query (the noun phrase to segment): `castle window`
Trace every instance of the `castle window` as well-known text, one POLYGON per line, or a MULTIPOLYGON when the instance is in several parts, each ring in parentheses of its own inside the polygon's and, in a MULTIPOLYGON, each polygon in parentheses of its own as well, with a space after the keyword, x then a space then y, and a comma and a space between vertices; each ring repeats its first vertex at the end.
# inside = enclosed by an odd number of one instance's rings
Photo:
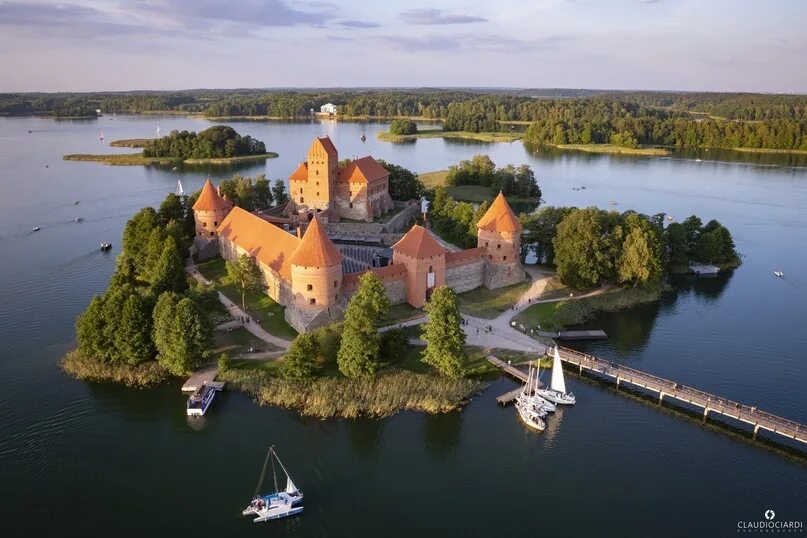
POLYGON ((211 237, 214 236, 214 232, 211 231, 210 234, 211 237))
POLYGON ((317 186, 319 186, 319 182, 317 180, 316 185, 317 186))
POLYGON ((489 259, 493 260, 492 259, 492 255, 489 255, 489 259))
POLYGON ((507 256, 504 256, 503 259, 503 261, 506 261, 507 260, 507 256))
POLYGON ((318 191, 316 194, 319 198, 320 194, 318 191))
POLYGON ((429 270, 430 273, 433 272, 433 266, 431 266, 430 265, 429 270))
POLYGON ((334 282, 334 288, 338 288, 338 282, 336 279, 334 282))
POLYGON ((203 221, 202 224, 203 227, 206 227, 206 222, 203 221))
POLYGON ((317 171, 316 169, 315 174, 318 175, 319 173, 318 169, 317 171))
POLYGON ((353 204, 351 201, 349 204, 349 208, 353 208, 353 204))
POLYGON ((486 241, 485 244, 486 249, 489 245, 489 242, 486 241))
POLYGON ((304 203, 304 199, 301 195, 300 199, 300 203, 304 203))
POLYGON ((501 249, 501 244, 497 244, 497 249, 501 249))
POLYGON ((314 290, 313 289, 313 285, 312 284, 308 284, 307 286, 307 290, 310 291, 314 290))
POLYGON ((217 226, 218 222, 217 224, 217 221, 214 221, 213 224, 215 226, 217 226))
POLYGON ((316 303, 316 299, 314 298, 310 298, 309 300, 309 304, 311 305, 315 305, 316 303))

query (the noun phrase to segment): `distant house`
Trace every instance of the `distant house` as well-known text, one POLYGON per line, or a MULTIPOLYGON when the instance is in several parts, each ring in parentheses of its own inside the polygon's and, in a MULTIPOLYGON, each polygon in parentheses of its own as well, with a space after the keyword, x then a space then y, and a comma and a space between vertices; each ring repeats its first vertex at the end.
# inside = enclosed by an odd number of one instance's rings
POLYGON ((327 114, 332 115, 337 113, 337 106, 331 103, 327 103, 327 104, 321 106, 320 111, 321 114, 327 114))

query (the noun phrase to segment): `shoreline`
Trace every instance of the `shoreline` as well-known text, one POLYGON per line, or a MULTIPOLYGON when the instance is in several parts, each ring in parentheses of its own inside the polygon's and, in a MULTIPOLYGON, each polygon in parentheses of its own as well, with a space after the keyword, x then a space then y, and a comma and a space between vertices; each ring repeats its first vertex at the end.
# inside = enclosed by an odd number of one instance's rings
POLYGON ((663 148, 655 147, 629 148, 605 144, 546 144, 544 145, 566 151, 576 151, 600 154, 643 156, 666 156, 671 154, 670 150, 663 148))
POLYGON ((487 142, 513 142, 519 140, 523 137, 523 133, 476 132, 460 131, 445 131, 437 129, 429 129, 414 134, 406 135, 398 135, 390 133, 389 131, 376 133, 377 140, 388 142, 404 142, 417 139, 440 138, 450 138, 472 140, 487 142))
POLYGON ((166 164, 211 164, 220 165, 263 160, 277 158, 279 154, 272 152, 268 152, 264 154, 256 155, 239 156, 226 158, 194 159, 186 159, 166 157, 145 157, 140 153, 118 154, 69 154, 63 156, 63 160, 73 161, 94 162, 99 162, 106 165, 143 165, 166 164))

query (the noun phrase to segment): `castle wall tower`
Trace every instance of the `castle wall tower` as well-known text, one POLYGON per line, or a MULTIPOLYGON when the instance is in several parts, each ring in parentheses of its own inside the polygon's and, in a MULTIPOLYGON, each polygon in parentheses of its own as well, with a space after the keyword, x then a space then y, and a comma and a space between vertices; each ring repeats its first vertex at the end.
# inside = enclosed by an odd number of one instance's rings
POLYGON ((406 297, 409 304, 417 308, 422 308, 429 299, 434 288, 444 285, 446 277, 445 256, 448 251, 436 241, 429 231, 418 225, 414 225, 404 237, 393 246, 393 265, 403 264, 406 268, 407 274, 407 290, 406 297))
POLYGON ((331 209, 331 200, 335 196, 338 164, 338 152, 329 137, 315 138, 309 150, 307 157, 308 178, 307 183, 298 197, 303 199, 302 204, 319 209, 331 209))
POLYGON ((490 289, 501 287, 517 283, 524 279, 524 272, 520 260, 520 238, 522 226, 510 207, 502 193, 499 193, 486 213, 477 223, 478 235, 478 247, 485 248, 485 270, 484 285, 490 289))
POLYGON ((233 208, 233 204, 220 195, 209 179, 205 183, 199 197, 193 206, 195 222, 195 235, 197 239, 205 239, 210 240, 216 238, 216 229, 233 208))

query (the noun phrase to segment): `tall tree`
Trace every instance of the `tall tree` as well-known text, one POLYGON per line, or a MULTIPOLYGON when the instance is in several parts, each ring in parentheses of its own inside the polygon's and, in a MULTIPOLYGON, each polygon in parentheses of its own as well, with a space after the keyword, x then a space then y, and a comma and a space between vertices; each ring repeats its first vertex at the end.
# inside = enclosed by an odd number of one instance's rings
POLYGON ((273 200, 271 185, 265 174, 260 174, 255 177, 253 188, 253 197, 254 205, 256 210, 265 210, 271 207, 273 200))
POLYGON ((559 278, 565 283, 578 288, 586 288, 598 284, 608 268, 608 255, 605 237, 600 221, 600 213, 597 208, 591 207, 584 209, 575 209, 560 222, 557 227, 557 232, 553 242, 555 254, 554 258, 559 278))
POLYGON ((169 193, 160 205, 158 212, 159 225, 165 226, 172 221, 181 222, 184 217, 184 208, 181 197, 173 193, 169 193))
POLYGON ((439 370, 442 374, 456 378, 462 376, 467 359, 467 355, 464 348, 465 342, 465 334, 461 327, 462 320, 454 291, 446 286, 441 286, 434 290, 430 300, 425 307, 429 317, 428 321, 424 326, 422 337, 427 343, 422 360, 439 370))
POLYGON ((118 360, 130 365, 135 365, 154 359, 155 351, 152 339, 152 303, 136 291, 128 296, 124 302, 122 311, 115 313, 119 318, 114 336, 114 346, 118 360))
POLYGON ((340 372, 347 377, 354 378, 368 378, 374 376, 379 366, 380 339, 378 329, 379 320, 385 315, 389 308, 389 303, 386 291, 379 277, 369 270, 360 277, 358 290, 351 299, 346 309, 341 343, 337 356, 337 362, 340 372))
POLYGON ((282 179, 276 179, 272 187, 272 196, 276 205, 281 207, 289 201, 289 197, 287 193, 285 184, 282 179))
POLYGON ((108 340, 106 328, 107 319, 104 304, 104 300, 102 296, 95 296, 91 301, 87 308, 76 320, 76 332, 79 349, 84 356, 100 361, 104 361, 108 360, 109 351, 112 347, 111 342, 108 340))
POLYGON ((154 265, 151 270, 150 279, 152 291, 156 295, 166 291, 171 291, 180 293, 186 290, 188 286, 184 269, 183 261, 180 255, 175 239, 170 236, 164 239, 162 246, 162 250, 154 265))
POLYGON ((281 371, 283 376, 287 378, 300 380, 312 378, 315 374, 318 366, 316 361, 319 351, 319 346, 316 336, 312 333, 301 333, 293 340, 281 365, 281 371))
POLYGON ((420 198, 423 192, 425 187, 416 174, 405 168, 379 159, 378 161, 389 173, 389 194, 395 200, 408 200, 420 198))
POLYGON ((212 330, 204 314, 191 299, 172 292, 165 292, 160 295, 153 312, 154 336, 154 343, 158 353, 158 362, 174 375, 187 374, 204 361, 208 355, 212 341, 212 330))
POLYGON ((263 277, 261 271, 254 258, 246 254, 242 254, 234 262, 226 261, 226 268, 228 276, 238 287, 241 294, 242 305, 242 309, 246 311, 245 302, 245 296, 247 291, 260 291, 263 277))

